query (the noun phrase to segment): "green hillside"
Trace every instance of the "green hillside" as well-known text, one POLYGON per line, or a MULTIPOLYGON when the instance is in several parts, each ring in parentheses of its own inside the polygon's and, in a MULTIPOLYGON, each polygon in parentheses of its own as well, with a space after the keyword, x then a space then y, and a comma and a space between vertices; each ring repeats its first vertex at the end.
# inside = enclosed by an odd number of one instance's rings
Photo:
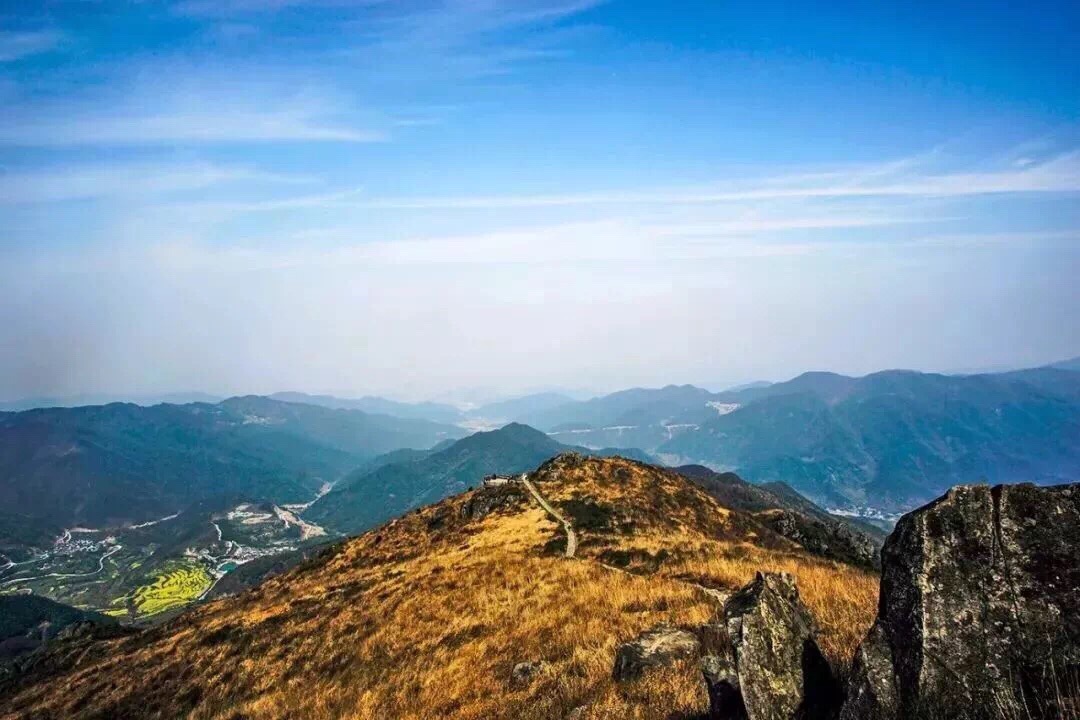
POLYGON ((696 430, 679 435, 659 448, 661 454, 733 470, 754 483, 783 481, 819 503, 834 507, 861 506, 903 510, 926 501, 954 484, 988 480, 992 482, 1036 481, 1046 483, 1073 480, 1080 463, 1080 373, 1058 370, 1033 370, 991 375, 949 376, 892 370, 811 389, 798 380, 771 386, 731 413, 711 419, 696 430))

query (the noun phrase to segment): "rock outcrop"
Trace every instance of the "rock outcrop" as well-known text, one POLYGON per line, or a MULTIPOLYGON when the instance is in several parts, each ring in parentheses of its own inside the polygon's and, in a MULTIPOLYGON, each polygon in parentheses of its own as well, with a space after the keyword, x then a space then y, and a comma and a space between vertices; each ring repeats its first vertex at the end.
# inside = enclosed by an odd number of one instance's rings
POLYGON ((794 718, 825 718, 835 713, 842 699, 835 679, 815 640, 816 626, 809 611, 802 602, 792 577, 785 573, 758 573, 754 580, 729 599, 724 609, 726 626, 732 646, 734 678, 730 668, 706 668, 706 676, 711 700, 724 702, 725 708, 712 707, 714 717, 726 717, 720 712, 730 712, 732 692, 739 691, 749 720, 790 720, 794 718))
POLYGON ((842 716, 845 720, 919 718, 951 719, 1062 717, 1067 712, 1061 703, 1080 668, 1080 485, 1040 487, 1028 484, 1007 486, 959 486, 934 502, 903 517, 884 546, 881 596, 877 621, 858 652, 842 716))
POLYGON ((792 576, 785 573, 758 573, 752 581, 729 598, 713 622, 695 629, 694 633, 663 625, 644 632, 634 640, 618 646, 613 675, 618 682, 640 678, 646 670, 697 657, 710 699, 709 717, 724 720, 822 720, 835 717, 843 698, 830 668, 815 642, 816 626, 808 609, 801 601, 792 576))
POLYGON ((770 529, 782 536, 799 544, 812 553, 847 563, 873 568, 879 567, 879 557, 880 543, 876 543, 872 537, 839 520, 821 519, 793 510, 785 509, 775 509, 758 512, 755 517, 770 529))
POLYGON ((696 658, 700 655, 701 644, 697 636, 690 632, 665 625, 661 625, 644 632, 632 641, 622 644, 617 648, 613 674, 614 680, 625 681, 637 679, 648 669, 668 665, 676 661, 696 658))
POLYGON ((758 485, 747 482, 734 473, 718 473, 702 466, 689 465, 676 468, 677 472, 690 479, 726 507, 746 512, 775 533, 802 546, 811 553, 843 562, 878 569, 880 565, 879 553, 886 534, 879 529, 851 519, 832 515, 801 495, 789 486, 780 482, 758 485))
POLYGON ((731 654, 724 655, 709 655, 702 658, 701 667, 709 695, 710 707, 709 717, 718 720, 746 720, 747 712, 743 701, 737 669, 731 654))
POLYGON ((896 681, 893 670, 891 649, 881 625, 875 624, 857 650, 853 663, 852 674, 842 712, 842 717, 851 720, 878 718, 885 720, 897 717, 897 696, 896 681))
POLYGON ((525 686, 529 684, 544 670, 545 664, 543 661, 518 662, 512 669, 511 678, 512 683, 517 686, 525 686))
POLYGON ((463 503, 460 510, 462 518, 472 520, 478 520, 496 512, 513 510, 527 503, 528 496, 521 486, 513 484, 494 486, 487 486, 477 489, 467 502, 463 503))

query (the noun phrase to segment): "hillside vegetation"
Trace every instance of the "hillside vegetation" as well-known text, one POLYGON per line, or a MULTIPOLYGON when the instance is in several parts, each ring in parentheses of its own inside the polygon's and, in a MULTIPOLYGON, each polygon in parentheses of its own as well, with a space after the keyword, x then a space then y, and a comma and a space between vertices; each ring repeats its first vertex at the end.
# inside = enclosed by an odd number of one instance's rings
POLYGON ((624 685, 611 679, 616 645, 661 622, 697 626, 713 617, 723 594, 743 585, 760 569, 794 572, 802 594, 822 627, 821 644, 832 662, 842 667, 874 618, 878 580, 872 573, 812 556, 743 513, 726 508, 678 474, 627 460, 561 455, 530 475, 541 493, 572 522, 580 541, 576 558, 565 558, 563 530, 519 484, 470 491, 423 509, 332 548, 247 593, 197 607, 168 624, 133 637, 94 643, 81 652, 78 666, 55 661, 48 672, 26 674, 17 685, 1 690, 0 718, 416 718, 563 718, 578 707, 583 718, 663 718, 705 712, 709 702, 697 673, 659 671, 624 685), (540 669, 529 683, 515 681, 512 670, 518 662, 535 662, 540 669))
POLYGON ((955 484, 984 480, 991 482, 1035 481, 1046 484, 1071 480, 1080 466, 1080 373, 1064 370, 1043 369, 993 375, 949 376, 892 370, 855 379, 826 373, 809 374, 788 382, 735 394, 740 406, 670 440, 656 450, 662 456, 727 468, 756 483, 783 481, 825 507, 870 507, 903 511, 931 499, 955 484))
POLYGON ((523 412, 514 419, 549 433, 560 442, 588 447, 640 448, 671 465, 697 463, 719 470, 730 470, 755 483, 785 482, 820 505, 851 510, 871 508, 890 514, 923 504, 955 484, 975 481, 1056 483, 1073 479, 1080 464, 1080 374, 1071 360, 1055 366, 994 374, 946 375, 892 369, 857 378, 829 372, 808 372, 787 381, 714 392, 688 385, 630 389, 585 401, 571 401, 523 412))
POLYGON ((22 555, 28 546, 47 547, 63 528, 79 525, 97 528, 155 520, 208 498, 229 495, 281 503, 301 503, 311 500, 324 483, 333 482, 371 457, 403 447, 427 448, 445 439, 461 437, 465 432, 455 427, 353 411, 280 402, 260 397, 241 397, 215 404, 163 405, 148 407, 117 403, 104 406, 41 409, 0 415, 0 552, 22 555))
POLYGON ((453 443, 441 445, 429 451, 397 451, 378 458, 350 473, 332 491, 315 502, 305 513, 306 518, 344 534, 355 534, 417 507, 434 502, 478 484, 488 474, 514 474, 528 471, 562 452, 577 450, 590 454, 609 455, 617 452, 636 459, 649 459, 642 451, 605 449, 593 451, 567 446, 528 426, 513 423, 497 430, 476 433, 453 443))

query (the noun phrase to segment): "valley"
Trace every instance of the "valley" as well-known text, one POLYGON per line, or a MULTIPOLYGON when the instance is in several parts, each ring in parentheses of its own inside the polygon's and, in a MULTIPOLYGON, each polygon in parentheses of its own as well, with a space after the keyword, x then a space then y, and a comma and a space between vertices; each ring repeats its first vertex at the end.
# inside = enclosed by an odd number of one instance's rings
POLYGON ((36 595, 134 623, 160 622, 202 599, 243 589, 310 556, 316 548, 469 489, 488 473, 522 473, 567 450, 598 456, 621 455, 655 464, 694 465, 691 474, 728 501, 742 502, 773 529, 796 535, 810 548, 841 548, 846 559, 870 565, 874 546, 904 513, 960 480, 1067 480, 1080 459, 1080 372, 1046 368, 990 375, 953 377, 892 370, 857 379, 829 373, 808 373, 783 382, 714 393, 690 386, 634 389, 582 401, 551 394, 506 401, 451 416, 446 405, 280 394, 275 399, 250 396, 210 404, 59 408, 0 414, 0 479, 0 497, 10 501, 0 517, 0 594, 36 595), (729 470, 763 488, 762 493, 718 479, 729 470), (540 430, 517 421, 499 426, 496 417, 519 415, 541 423, 540 430), (400 412, 402 417, 370 414, 355 407, 400 412), (469 434, 473 426, 496 428, 469 434))
POLYGON ((326 538, 325 529, 299 518, 294 511, 269 503, 241 503, 208 513, 205 508, 179 513, 125 528, 94 529, 78 527, 65 530, 50 548, 40 549, 29 559, 0 565, 0 592, 8 594, 33 594, 135 623, 162 620, 207 595, 224 575, 256 559, 289 553, 326 538))

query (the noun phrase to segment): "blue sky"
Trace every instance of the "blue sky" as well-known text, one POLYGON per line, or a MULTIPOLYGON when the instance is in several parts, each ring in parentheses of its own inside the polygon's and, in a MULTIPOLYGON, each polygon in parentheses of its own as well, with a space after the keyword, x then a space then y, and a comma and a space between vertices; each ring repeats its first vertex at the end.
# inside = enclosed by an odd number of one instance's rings
POLYGON ((1073 3, 660 3, 578 0, 321 1, 53 2, 0 4, 0 397, 97 392, 330 390, 428 397, 466 386, 512 391, 555 386, 595 388, 691 382, 713 385, 821 369, 858 373, 899 366, 933 370, 1034 364, 1080 353, 1080 51, 1080 9, 1073 3))

